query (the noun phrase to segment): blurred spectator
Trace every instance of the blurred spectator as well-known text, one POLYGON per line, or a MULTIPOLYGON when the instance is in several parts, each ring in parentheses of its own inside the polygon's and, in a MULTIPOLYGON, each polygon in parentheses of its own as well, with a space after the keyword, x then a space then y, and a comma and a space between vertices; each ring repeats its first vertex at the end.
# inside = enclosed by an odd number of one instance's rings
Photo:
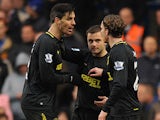
POLYGON ((138 90, 138 98, 141 103, 145 105, 148 105, 154 101, 154 94, 153 87, 149 84, 145 84, 147 83, 143 84, 140 84, 138 90))
POLYGON ((8 58, 8 52, 9 50, 12 46, 12 40, 7 36, 7 32, 8 28, 6 22, 4 20, 0 20, 0 49, 1 57, 3 60, 8 58))
POLYGON ((147 120, 148 118, 149 112, 152 106, 155 101, 154 100, 154 93, 153 86, 152 86, 149 84, 140 84, 138 90, 138 98, 141 103, 142 103, 143 107, 142 119, 140 120, 147 120))
POLYGON ((44 6, 44 0, 28 0, 27 2, 29 3, 26 3, 30 6, 36 11, 40 14, 44 13, 43 12, 44 6))
POLYGON ((1 92, 1 91, 4 81, 8 74, 8 70, 7 66, 2 60, 1 58, 0 60, 0 94, 1 92))
POLYGON ((21 47, 22 48, 21 51, 26 52, 28 54, 32 53, 31 52, 31 49, 33 44, 35 40, 33 39, 35 39, 35 35, 36 35, 35 31, 32 25, 33 24, 26 24, 22 26, 21 33, 22 42, 21 47))
POLYGON ((4 94, 0 94, 0 114, 6 114, 8 118, 8 120, 13 120, 13 116, 10 105, 10 100, 9 96, 4 94))
POLYGON ((157 88, 157 97, 156 95, 157 99, 156 97, 157 101, 158 102, 153 103, 153 104, 149 112, 148 119, 149 120, 154 120, 154 116, 156 120, 156 116, 158 117, 158 115, 156 115, 158 112, 160 112, 160 83, 158 83, 157 88))
MULTIPOLYGON (((14 9, 10 17, 9 24, 9 29, 8 33, 11 37, 13 39, 14 43, 18 43, 18 44, 22 43, 22 40, 20 35, 21 33, 21 29, 23 26, 23 24, 30 24, 30 22, 36 31, 37 32, 45 31, 48 30, 49 26, 49 21, 44 17, 43 16, 40 11, 42 10, 40 6, 34 6, 37 4, 32 1, 18 0, 13 0, 13 3, 14 9), (15 29, 16 27, 16 31, 15 29)), ((41 2, 40 5, 42 4, 41 2)), ((40 3, 40 0, 39 1, 40 3)))
MULTIPOLYGON (((35 6, 35 2, 34 4, 28 3, 26 7, 25 8, 27 12, 30 16, 30 17, 27 21, 31 23, 32 23, 33 27, 34 27, 36 32, 40 32, 48 30, 49 26, 49 20, 45 18, 43 14, 40 12, 42 9, 40 6, 36 6, 36 9, 35 6)), ((42 0, 38 0, 40 1, 42 0)))
POLYGON ((32 46, 35 40, 35 36, 36 34, 34 29, 32 25, 33 24, 28 23, 30 24, 27 23, 25 25, 24 23, 21 29, 21 36, 20 34, 22 41, 23 42, 19 44, 15 44, 14 42, 12 49, 9 54, 9 59, 11 62, 14 67, 15 65, 14 66, 16 56, 21 52, 24 52, 30 55, 32 46))
POLYGON ((143 44, 144 52, 140 58, 138 60, 138 72, 140 80, 139 82, 142 83, 146 83, 151 84, 154 88, 158 88, 157 87, 158 82, 160 82, 160 56, 158 52, 158 46, 157 39, 155 37, 151 36, 147 36, 144 40, 143 44))
MULTIPOLYGON (((142 23, 146 22, 147 5, 147 2, 150 0, 107 0, 106 3, 107 8, 108 6, 109 12, 110 13, 112 13, 117 14, 121 8, 125 7, 129 7, 132 8, 135 18, 134 16, 135 19, 135 22, 140 24, 144 24, 142 23)), ((102 0, 100 1, 104 1, 106 0, 102 0)), ((96 0, 98 1, 100 0, 96 0)))
POLYGON ((119 14, 126 25, 124 33, 124 37, 123 35, 125 41, 130 45, 132 46, 135 51, 137 55, 137 57, 140 57, 141 53, 141 45, 142 39, 144 32, 144 27, 140 26, 139 25, 134 23, 134 18, 133 13, 131 8, 125 7, 123 8, 121 8, 119 12, 119 14))
POLYGON ((7 64, 8 71, 11 72, 12 71, 12 67, 10 61, 8 59, 9 52, 11 49, 12 45, 12 41, 10 37, 8 37, 7 32, 8 29, 6 21, 5 21, 1 19, 0 20, 0 59, 2 59, 2 61, 6 64, 7 64))
POLYGON ((155 24, 153 19, 151 22, 152 22, 151 25, 152 25, 150 30, 150 34, 156 37, 158 41, 159 47, 160 45, 160 9, 157 9, 155 12, 155 16, 152 17, 155 17, 155 24))
POLYGON ((24 120, 25 118, 21 108, 20 104, 22 93, 23 87, 25 80, 25 74, 27 70, 27 66, 29 59, 29 55, 25 53, 19 53, 17 57, 16 58, 16 64, 15 64, 17 69, 16 70, 18 71, 15 71, 6 78, 2 91, 3 94, 6 94, 10 96, 11 103, 11 107, 13 112, 14 118, 16 120, 24 120))
POLYGON ((0 0, 0 9, 4 11, 7 15, 8 18, 11 13, 13 8, 13 0, 0 0))
POLYGON ((25 6, 25 1, 23 0, 13 0, 13 10, 11 15, 10 16, 9 25, 9 29, 8 33, 12 39, 13 42, 16 43, 21 43, 20 31, 21 31, 22 24, 26 22, 30 17, 29 13, 26 11, 25 6))

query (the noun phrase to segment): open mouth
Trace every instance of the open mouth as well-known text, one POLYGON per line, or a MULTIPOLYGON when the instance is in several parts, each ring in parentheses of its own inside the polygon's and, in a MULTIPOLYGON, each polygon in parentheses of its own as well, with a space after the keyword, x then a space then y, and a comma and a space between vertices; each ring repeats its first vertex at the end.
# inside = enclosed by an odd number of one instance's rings
POLYGON ((68 31, 71 35, 74 31, 74 28, 69 28, 68 31))
POLYGON ((74 28, 69 28, 69 32, 73 32, 74 28))

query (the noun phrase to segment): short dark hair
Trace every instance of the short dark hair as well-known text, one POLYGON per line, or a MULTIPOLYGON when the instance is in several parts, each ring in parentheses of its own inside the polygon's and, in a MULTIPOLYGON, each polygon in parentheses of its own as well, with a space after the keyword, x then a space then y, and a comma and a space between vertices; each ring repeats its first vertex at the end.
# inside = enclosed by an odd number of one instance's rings
POLYGON ((51 10, 50 13, 50 21, 52 24, 56 16, 57 17, 61 19, 65 14, 65 13, 69 12, 70 13, 74 11, 75 10, 73 6, 71 5, 73 4, 67 3, 59 3, 55 5, 54 5, 51 10))
POLYGON ((110 14, 112 15, 108 15, 104 17, 103 22, 105 28, 109 30, 109 34, 110 34, 114 37, 120 38, 121 37, 122 37, 124 30, 125 26, 126 26, 120 16, 118 15, 110 14))
POLYGON ((94 33, 102 31, 101 30, 101 29, 100 25, 94 25, 90 27, 89 27, 86 32, 86 36, 88 33, 94 33))

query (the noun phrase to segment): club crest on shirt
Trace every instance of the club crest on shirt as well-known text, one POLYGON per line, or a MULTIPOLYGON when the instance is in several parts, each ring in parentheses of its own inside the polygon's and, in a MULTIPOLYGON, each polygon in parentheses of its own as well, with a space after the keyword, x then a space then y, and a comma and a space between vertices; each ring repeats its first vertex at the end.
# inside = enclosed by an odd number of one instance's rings
POLYGON ((123 61, 117 61, 115 62, 114 63, 115 66, 114 67, 115 70, 119 71, 124 69, 124 65, 123 67, 124 63, 123 61))
POLYGON ((52 63, 53 62, 52 57, 53 55, 49 53, 48 53, 46 54, 45 55, 45 59, 46 63, 52 63))

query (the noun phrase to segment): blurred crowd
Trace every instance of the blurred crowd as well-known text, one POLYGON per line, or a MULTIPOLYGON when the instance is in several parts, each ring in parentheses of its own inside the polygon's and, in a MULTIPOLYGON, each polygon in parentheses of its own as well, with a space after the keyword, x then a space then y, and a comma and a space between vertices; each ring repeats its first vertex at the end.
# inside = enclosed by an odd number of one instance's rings
MULTIPOLYGON (((142 120, 160 120, 160 56, 159 52, 160 42, 160 0, 88 0, 0 0, 0 120, 25 120, 20 104, 23 87, 25 80, 25 75, 27 68, 27 64, 29 60, 30 52, 33 44, 42 33, 48 30, 50 23, 49 18, 49 14, 51 7, 57 3, 62 2, 67 2, 71 3, 75 6, 76 18, 76 29, 74 35, 69 37, 64 37, 65 41, 69 47, 75 47, 86 48, 86 38, 85 33, 88 28, 92 25, 96 24, 100 24, 100 22, 105 15, 114 13, 115 14, 119 14, 125 23, 126 25, 125 31, 123 36, 124 40, 133 47, 137 54, 138 62, 138 70, 140 81, 139 89, 138 93, 138 97, 143 106, 144 111, 143 115, 142 120)), ((75 86, 66 84, 64 85, 59 85, 58 90, 57 101, 57 110, 59 113, 59 120, 70 120, 71 115, 76 97, 78 88, 75 86)), ((64 66, 63 71, 74 71, 78 70, 78 66, 74 64, 64 61, 64 66)))

